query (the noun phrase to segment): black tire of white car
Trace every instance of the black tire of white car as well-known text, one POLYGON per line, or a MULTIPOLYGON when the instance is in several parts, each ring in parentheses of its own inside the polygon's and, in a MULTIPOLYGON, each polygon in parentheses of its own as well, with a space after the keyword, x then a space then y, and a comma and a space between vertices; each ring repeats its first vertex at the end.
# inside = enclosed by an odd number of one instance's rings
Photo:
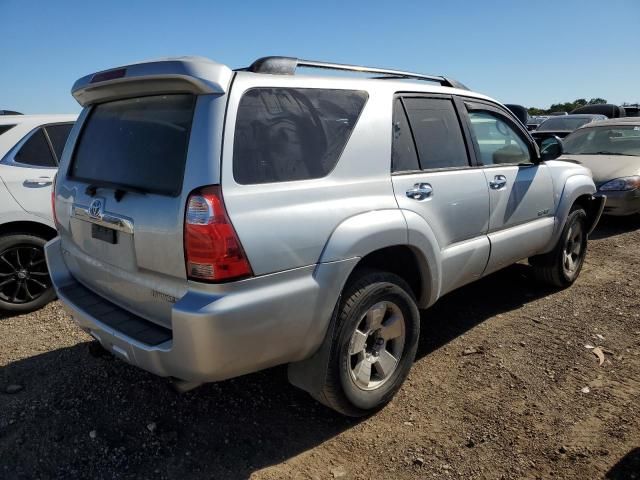
POLYGON ((388 403, 400 388, 412 367, 418 345, 420 324, 419 310, 410 288, 403 279, 392 273, 364 270, 357 273, 345 287, 340 304, 323 392, 323 402, 335 410, 345 415, 357 417, 375 412, 388 403))
POLYGON ((0 235, 0 311, 16 313, 27 313, 38 309, 55 299, 55 292, 51 284, 44 256, 44 246, 47 241, 43 238, 26 233, 0 235))
POLYGON ((587 215, 584 209, 577 204, 570 212, 561 235, 555 248, 547 254, 530 258, 530 263, 533 267, 536 278, 549 285, 559 288, 566 288, 573 284, 578 277, 583 265, 587 250, 587 215))

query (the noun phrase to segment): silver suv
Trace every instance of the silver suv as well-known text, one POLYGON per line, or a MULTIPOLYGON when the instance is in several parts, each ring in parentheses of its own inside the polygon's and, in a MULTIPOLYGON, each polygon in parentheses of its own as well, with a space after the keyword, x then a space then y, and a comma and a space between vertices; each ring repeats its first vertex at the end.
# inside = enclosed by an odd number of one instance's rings
MULTIPOLYGON (((75 83, 71 93, 84 108, 70 135, 55 184, 55 211, 59 237, 46 244, 46 255, 57 294, 78 325, 121 359, 161 376, 172 377, 181 390, 287 363, 290 381, 330 407, 348 415, 363 415, 385 405, 402 385, 414 360, 420 329, 419 309, 430 307, 444 294, 527 257, 542 280, 562 288, 576 280, 584 260, 588 236, 604 207, 587 168, 543 157, 523 125, 504 106, 447 78, 389 70, 307 61, 285 57, 266 57, 238 71, 206 59, 186 57, 135 64, 86 76, 75 83), (300 68, 333 70, 327 75, 299 75, 300 68)), ((545 152, 562 151, 547 144, 545 152)))

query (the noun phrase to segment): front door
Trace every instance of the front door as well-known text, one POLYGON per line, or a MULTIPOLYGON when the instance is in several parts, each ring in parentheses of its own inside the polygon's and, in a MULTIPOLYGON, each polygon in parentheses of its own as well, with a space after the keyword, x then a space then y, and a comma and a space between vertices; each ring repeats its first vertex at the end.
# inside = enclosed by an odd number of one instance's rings
POLYGON ((543 163, 534 163, 533 147, 515 122, 496 108, 479 104, 467 104, 470 127, 479 159, 483 166, 483 171, 489 189, 490 205, 491 209, 488 234, 491 245, 491 256, 485 273, 490 273, 536 253, 547 243, 552 234, 554 223, 554 204, 552 180, 548 167, 543 163))

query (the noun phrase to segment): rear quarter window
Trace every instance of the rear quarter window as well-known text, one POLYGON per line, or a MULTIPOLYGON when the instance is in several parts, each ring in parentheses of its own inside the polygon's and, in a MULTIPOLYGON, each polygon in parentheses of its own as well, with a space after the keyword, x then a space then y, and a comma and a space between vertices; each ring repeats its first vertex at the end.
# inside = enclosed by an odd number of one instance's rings
POLYGON ((367 92, 346 90, 287 88, 256 88, 246 92, 241 99, 238 110, 234 140, 233 167, 234 179, 241 184, 256 184, 311 179, 326 176, 335 166, 355 126, 368 97, 367 92))

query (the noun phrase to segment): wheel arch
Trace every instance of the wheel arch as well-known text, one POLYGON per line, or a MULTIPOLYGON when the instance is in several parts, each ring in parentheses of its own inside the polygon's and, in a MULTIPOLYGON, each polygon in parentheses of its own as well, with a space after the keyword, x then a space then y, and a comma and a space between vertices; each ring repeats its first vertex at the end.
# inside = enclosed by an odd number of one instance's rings
POLYGON ((335 229, 326 244, 320 259, 320 263, 355 258, 359 259, 347 278, 345 284, 356 269, 366 267, 389 271, 402 277, 409 283, 418 302, 418 307, 425 308, 434 303, 438 296, 440 287, 440 257, 436 239, 432 230, 423 218, 413 212, 396 209, 389 209, 364 213, 348 218, 335 229))
POLYGON ((586 205, 590 202, 594 202, 586 214, 591 212, 590 223, 590 230, 596 225, 600 214, 604 205, 604 200, 599 197, 593 197, 596 190, 593 180, 590 176, 583 174, 571 175, 566 180, 557 206, 555 217, 555 224, 552 236, 548 243, 540 253, 542 254, 547 253, 554 248, 564 228, 567 219, 572 207, 578 202, 582 205, 586 205))
POLYGON ((45 223, 31 220, 17 220, 0 224, 0 236, 11 234, 18 234, 23 233, 32 234, 43 238, 48 241, 56 237, 57 233, 53 227, 45 223))

